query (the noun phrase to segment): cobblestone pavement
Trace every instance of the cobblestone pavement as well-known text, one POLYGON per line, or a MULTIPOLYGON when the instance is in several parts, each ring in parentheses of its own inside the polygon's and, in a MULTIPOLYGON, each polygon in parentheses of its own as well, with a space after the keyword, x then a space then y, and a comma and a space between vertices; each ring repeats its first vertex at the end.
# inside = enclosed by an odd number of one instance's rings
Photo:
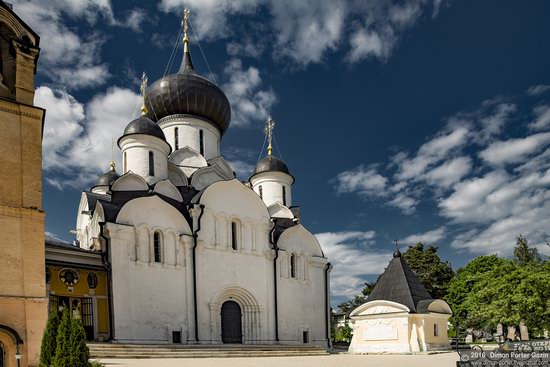
POLYGON ((459 356, 453 352, 429 355, 365 355, 333 354, 326 356, 282 357, 247 358, 208 358, 186 359, 135 359, 131 360, 117 359, 105 359, 100 361, 107 367, 196 367, 308 367, 429 367, 455 367, 459 356))

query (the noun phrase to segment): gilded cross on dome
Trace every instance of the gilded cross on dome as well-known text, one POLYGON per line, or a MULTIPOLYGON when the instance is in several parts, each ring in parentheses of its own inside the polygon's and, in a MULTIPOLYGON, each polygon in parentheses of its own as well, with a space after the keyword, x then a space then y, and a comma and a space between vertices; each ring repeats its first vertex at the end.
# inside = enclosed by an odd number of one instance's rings
POLYGON ((141 108, 142 115, 146 115, 148 111, 146 105, 145 107, 146 90, 148 82, 148 78, 146 73, 144 71, 142 75, 142 80, 140 88, 140 91, 143 98, 143 104, 141 108))
POLYGON ((184 44, 186 47, 188 42, 189 41, 188 34, 188 21, 190 13, 190 10, 186 8, 184 11, 184 14, 182 22, 184 34, 184 40, 183 38, 184 44))
POLYGON ((268 142, 268 146, 267 151, 268 149, 268 155, 271 156, 272 154, 272 144, 273 130, 275 126, 275 122, 270 115, 267 120, 266 125, 264 129, 264 133, 266 134, 268 142))

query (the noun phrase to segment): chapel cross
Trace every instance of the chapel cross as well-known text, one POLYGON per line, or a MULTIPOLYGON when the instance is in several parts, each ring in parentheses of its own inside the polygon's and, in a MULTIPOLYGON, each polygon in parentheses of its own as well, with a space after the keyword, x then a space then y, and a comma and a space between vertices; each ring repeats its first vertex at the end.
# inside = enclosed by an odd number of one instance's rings
POLYGON ((270 115, 267 120, 266 125, 264 129, 264 133, 266 134, 268 142, 268 146, 267 151, 268 149, 268 155, 271 156, 272 154, 272 144, 273 130, 275 126, 275 122, 270 115))
POLYGON ((188 34, 188 19, 190 14, 190 10, 186 8, 184 11, 184 15, 182 21, 183 28, 184 34, 184 44, 185 44, 189 41, 188 34))
POLYGON ((148 80, 147 74, 144 71, 142 75, 142 80, 140 88, 140 91, 143 98, 143 104, 141 108, 142 115, 146 115, 148 112, 147 108, 145 104, 146 95, 146 91, 148 80))
POLYGON ((398 241, 400 240, 396 239, 392 242, 394 242, 396 247, 397 251, 399 251, 398 241))

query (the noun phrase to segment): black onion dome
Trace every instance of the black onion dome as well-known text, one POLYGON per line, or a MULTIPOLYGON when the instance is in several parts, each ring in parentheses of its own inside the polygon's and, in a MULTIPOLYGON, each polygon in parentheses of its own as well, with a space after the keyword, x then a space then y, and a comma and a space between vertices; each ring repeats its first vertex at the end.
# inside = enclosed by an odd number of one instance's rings
POLYGON ((292 182, 294 182, 294 178, 291 174, 286 164, 280 159, 272 155, 269 155, 264 158, 258 161, 255 167, 255 169, 250 179, 256 175, 266 172, 281 172, 286 174, 292 177, 292 182))
POLYGON ((229 126, 231 115, 231 110, 229 102, 222 90, 214 83, 196 73, 193 67, 190 52, 186 51, 180 69, 176 74, 167 75, 153 83, 148 89, 146 95, 146 105, 149 117, 156 122, 167 116, 179 114, 193 115, 208 120, 223 134, 229 126))
POLYGON ((110 186, 121 176, 113 169, 112 169, 107 172, 103 174, 98 177, 95 183, 95 186, 110 186))
POLYGON ((270 155, 257 162, 253 175, 265 172, 274 172, 272 171, 282 172, 290 175, 289 169, 285 163, 280 159, 271 155, 270 155))
POLYGON ((141 134, 154 136, 166 141, 165 136, 161 128, 154 122, 145 115, 141 115, 140 117, 130 122, 126 127, 123 135, 119 138, 118 143, 124 137, 130 135, 137 134, 141 134))

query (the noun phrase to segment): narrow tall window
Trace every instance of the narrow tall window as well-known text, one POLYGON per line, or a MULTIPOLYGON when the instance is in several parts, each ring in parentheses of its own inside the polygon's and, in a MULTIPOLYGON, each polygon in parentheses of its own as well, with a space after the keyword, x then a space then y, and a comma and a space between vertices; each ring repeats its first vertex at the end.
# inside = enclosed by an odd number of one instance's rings
POLYGON ((296 255, 294 254, 291 255, 290 268, 290 274, 291 278, 296 278, 296 255))
POLYGON ((199 131, 200 149, 200 154, 204 156, 204 133, 202 129, 199 131))
POLYGON ((434 324, 434 336, 439 336, 438 324, 434 324))
POLYGON ((233 250, 237 250, 237 242, 238 238, 237 229, 237 224, 236 222, 232 222, 231 225, 231 245, 233 250))
POLYGON ((178 150, 179 148, 179 144, 178 127, 175 127, 174 132, 174 142, 175 150, 178 150))
POLYGON ((261 185, 259 187, 259 195, 262 200, 263 198, 263 189, 261 185))
POLYGON ((158 232, 154 232, 154 262, 159 263, 161 263, 161 248, 160 235, 158 232))
POLYGON ((123 172, 125 173, 127 170, 127 152, 124 152, 123 163, 123 172))
POLYGON ((153 176, 155 175, 154 170, 154 153, 151 151, 149 151, 149 176, 153 176))
POLYGON ((286 186, 282 186, 282 193, 283 205, 287 206, 286 205, 286 186))

